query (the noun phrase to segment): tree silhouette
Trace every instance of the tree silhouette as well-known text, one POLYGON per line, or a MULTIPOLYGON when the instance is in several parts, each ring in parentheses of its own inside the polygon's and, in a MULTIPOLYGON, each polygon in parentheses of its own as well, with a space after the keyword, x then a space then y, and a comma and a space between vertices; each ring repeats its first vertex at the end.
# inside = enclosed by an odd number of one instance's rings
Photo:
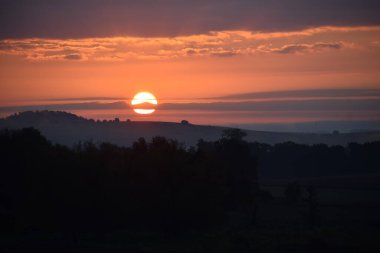
POLYGON ((238 141, 242 141, 245 136, 247 135, 246 132, 245 132, 240 129, 237 129, 230 128, 223 130, 222 135, 222 139, 238 141))
MULTIPOLYGON (((210 233, 232 227, 251 228, 255 223, 258 198, 272 199, 268 194, 258 193, 258 167, 261 174, 276 176, 298 176, 333 175, 337 173, 357 173, 378 171, 380 160, 378 154, 380 142, 361 144, 351 144, 346 147, 319 145, 307 146, 289 142, 275 145, 249 143, 244 140, 244 132, 237 130, 227 130, 218 141, 199 141, 197 147, 187 149, 174 140, 170 140, 163 137, 155 137, 151 140, 139 139, 130 147, 121 147, 108 143, 82 142, 71 148, 52 144, 35 129, 28 128, 17 130, 9 130, 5 129, 0 131, 0 211, 1 232, 5 233, 22 234, 28 231, 55 232, 65 234, 70 238, 75 238, 77 234, 102 233, 106 231, 127 231, 132 234, 145 233, 154 233, 169 237, 191 233, 210 233)), ((316 188, 306 187, 305 192, 308 213, 307 222, 313 229, 318 223, 319 214, 316 188)), ((287 185, 285 194, 290 201, 297 202, 301 198, 302 190, 298 182, 287 185)))

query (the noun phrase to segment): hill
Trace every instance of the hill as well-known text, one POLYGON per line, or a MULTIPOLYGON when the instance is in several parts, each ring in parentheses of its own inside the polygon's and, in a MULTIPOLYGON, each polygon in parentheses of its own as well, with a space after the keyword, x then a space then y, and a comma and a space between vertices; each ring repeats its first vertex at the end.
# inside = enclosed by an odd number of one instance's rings
MULTIPOLYGON (((12 115, 6 118, 0 120, 0 128, 16 128, 33 127, 37 129, 50 140, 54 142, 70 146, 80 141, 90 140, 96 142, 109 142, 123 146, 129 146, 140 137, 150 139, 155 136, 161 136, 174 139, 189 146, 194 146, 201 139, 212 141, 219 139, 222 132, 227 127, 210 126, 190 124, 186 122, 181 123, 165 122, 122 121, 117 120, 109 121, 96 121, 92 119, 87 119, 70 113, 57 111, 27 111, 12 115)), ((287 133, 245 130, 247 134, 246 140, 252 142, 257 142, 271 144, 280 143, 290 141, 301 144, 317 144, 322 143, 330 145, 345 145, 351 142, 362 143, 380 140, 380 131, 373 132, 334 134, 287 133)))

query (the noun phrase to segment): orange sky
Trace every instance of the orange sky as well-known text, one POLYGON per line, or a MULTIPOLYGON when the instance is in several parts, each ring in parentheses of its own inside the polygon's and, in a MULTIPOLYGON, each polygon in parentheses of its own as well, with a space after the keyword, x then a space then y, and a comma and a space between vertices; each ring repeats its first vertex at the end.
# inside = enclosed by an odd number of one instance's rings
MULTIPOLYGON (((246 128, 257 129, 258 124, 296 124, 309 121, 313 131, 321 131, 321 127, 310 122, 339 122, 327 126, 322 130, 380 129, 380 26, 367 26, 317 26, 283 31, 259 31, 250 29, 222 30, 172 36, 114 36, 66 38, 47 38, 43 37, 7 38, 0 39, 0 117, 23 110, 66 110, 85 117, 97 119, 112 119, 117 117, 121 119, 165 121, 178 121, 185 119, 195 124, 240 126, 246 128), (152 116, 138 116, 128 105, 132 97, 139 91, 150 91, 158 98, 159 105, 152 116), (224 97, 236 94, 235 98, 224 97)), ((304 125, 294 131, 307 131, 304 125)), ((259 129, 267 129, 266 125, 259 129)))
POLYGON ((12 104, 25 99, 35 99, 100 96, 129 97, 141 90, 151 91, 160 99, 188 99, 248 92, 295 89, 338 88, 379 88, 380 78, 380 27, 320 27, 289 32, 224 31, 195 35, 172 37, 117 37, 70 39, 9 39, 0 41, 0 97, 1 105, 12 104))

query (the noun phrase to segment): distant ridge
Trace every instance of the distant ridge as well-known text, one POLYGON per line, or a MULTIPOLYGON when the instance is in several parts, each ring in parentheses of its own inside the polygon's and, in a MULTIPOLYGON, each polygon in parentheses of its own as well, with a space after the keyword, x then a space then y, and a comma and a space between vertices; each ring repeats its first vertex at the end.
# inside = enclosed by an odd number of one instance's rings
MULTIPOLYGON (((50 140, 55 143, 71 146, 80 141, 109 142, 123 146, 129 146, 140 137, 144 137, 148 140, 155 136, 162 136, 174 139, 189 146, 194 146, 201 139, 212 141, 220 138, 222 131, 228 127, 196 125, 187 123, 161 122, 123 121, 96 121, 92 119, 87 119, 68 112, 58 111, 27 111, 25 112, 17 113, 6 118, 0 120, 0 128, 16 128, 33 127, 37 129, 50 140)), ((362 143, 376 141, 380 141, 380 131, 357 133, 325 134, 295 133, 286 133, 244 130, 247 134, 246 140, 252 142, 258 142, 270 144, 280 143, 290 141, 301 144, 318 144, 323 143, 329 145, 345 145, 351 142, 362 143)))

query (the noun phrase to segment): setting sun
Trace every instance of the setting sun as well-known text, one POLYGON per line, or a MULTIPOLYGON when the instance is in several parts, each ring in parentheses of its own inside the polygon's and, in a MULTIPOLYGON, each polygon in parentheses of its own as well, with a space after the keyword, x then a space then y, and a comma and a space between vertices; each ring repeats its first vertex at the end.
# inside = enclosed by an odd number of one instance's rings
POLYGON ((131 102, 135 112, 139 114, 150 114, 154 112, 155 111, 154 107, 158 104, 157 100, 153 94, 148 92, 138 92, 133 98, 131 102))

